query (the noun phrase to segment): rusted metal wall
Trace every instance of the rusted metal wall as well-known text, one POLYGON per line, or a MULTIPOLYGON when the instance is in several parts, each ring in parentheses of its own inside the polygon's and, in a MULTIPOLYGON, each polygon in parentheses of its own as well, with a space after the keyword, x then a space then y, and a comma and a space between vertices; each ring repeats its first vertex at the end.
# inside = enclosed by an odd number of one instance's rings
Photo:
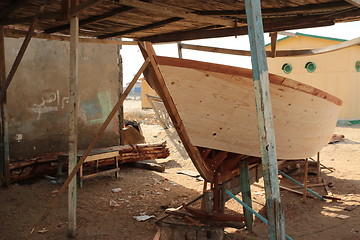
MULTIPOLYGON (((65 42, 32 39, 18 70, 8 90, 8 98, 10 157, 13 158, 34 156, 38 154, 51 152, 66 151, 68 147, 68 123, 69 71, 69 43, 65 42)), ((118 98, 119 80, 118 54, 117 46, 89 44, 80 44, 79 51, 80 56, 79 63, 79 91, 78 130, 78 149, 86 148, 96 131, 108 115, 118 98)), ((119 144, 119 129, 118 118, 114 118, 97 146, 111 146, 119 144)), ((19 49, 23 39, 5 38, 6 70, 9 71, 19 49)))

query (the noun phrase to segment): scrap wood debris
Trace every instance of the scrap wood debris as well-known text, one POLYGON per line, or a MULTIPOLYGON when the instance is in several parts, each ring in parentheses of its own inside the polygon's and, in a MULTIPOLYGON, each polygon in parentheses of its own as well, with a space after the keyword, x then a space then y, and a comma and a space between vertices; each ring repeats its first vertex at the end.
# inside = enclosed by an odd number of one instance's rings
MULTIPOLYGON (((29 159, 22 158, 10 163, 10 172, 11 182, 16 182, 26 180, 45 175, 52 175, 56 174, 58 165, 58 155, 63 155, 67 153, 63 152, 58 152, 56 153, 43 154, 29 159)), ((127 145, 117 146, 106 148, 96 149, 93 151, 104 150, 119 151, 118 159, 119 163, 125 163, 153 159, 159 159, 168 157, 170 155, 170 151, 166 146, 166 141, 161 143, 127 145)), ((98 160, 98 166, 101 167, 114 164, 113 158, 109 159, 98 160)), ((93 166, 94 162, 89 162, 84 164, 84 168, 93 166)), ((64 164, 65 169, 67 164, 64 164)))

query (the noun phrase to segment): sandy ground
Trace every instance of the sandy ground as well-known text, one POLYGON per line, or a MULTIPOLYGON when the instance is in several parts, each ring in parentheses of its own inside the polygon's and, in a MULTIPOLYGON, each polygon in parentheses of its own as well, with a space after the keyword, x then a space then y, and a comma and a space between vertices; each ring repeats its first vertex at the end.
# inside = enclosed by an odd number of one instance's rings
MULTIPOLYGON (((164 215, 164 209, 168 207, 176 207, 198 196, 202 190, 203 182, 191 177, 175 173, 180 170, 196 170, 184 150, 174 129, 164 130, 159 124, 151 110, 144 111, 139 108, 139 101, 127 101, 125 107, 125 116, 142 121, 142 129, 148 143, 153 142, 167 141, 171 154, 168 158, 157 161, 166 165, 166 172, 160 173, 123 166, 118 180, 113 176, 101 177, 85 180, 83 188, 78 188, 77 216, 77 234, 76 239, 125 239, 142 240, 153 239, 157 229, 155 221, 164 215), (133 217, 144 213, 156 217, 143 222, 137 222, 133 217), (112 200, 119 206, 113 207, 109 205, 112 200), (122 188, 118 193, 111 192, 115 188, 122 188)), ((301 196, 281 190, 281 198, 286 220, 286 233, 294 239, 360 239, 360 144, 360 125, 349 127, 336 127, 336 133, 345 135, 345 141, 327 146, 321 151, 321 163, 329 168, 333 168, 332 172, 326 169, 322 169, 322 177, 334 185, 330 189, 333 194, 342 200, 323 202, 317 199, 308 198, 306 202, 302 203, 301 196), (339 214, 346 215, 346 219, 337 218, 339 214), (345 210, 350 207, 351 211, 345 210)), ((8 189, 0 188, 0 240, 24 239, 30 231, 52 198, 52 192, 61 187, 45 179, 36 179, 30 182, 11 185, 8 189)), ((63 196, 58 206, 52 211, 43 225, 44 233, 36 233, 35 239, 67 239, 67 196, 63 196)), ((225 240, 236 239, 267 239, 267 226, 257 219, 252 232, 227 228, 225 240)), ((252 186, 253 208, 265 215, 265 197, 262 180, 252 186)), ((226 205, 226 209, 242 213, 242 207, 231 199, 226 205)), ((286 186, 292 185, 288 180, 280 178, 280 184, 286 186)), ((312 188, 320 194, 326 194, 322 187, 312 188)), ((309 176, 310 183, 316 183, 316 176, 309 176)), ((302 176, 297 176, 298 180, 302 181, 302 176)))

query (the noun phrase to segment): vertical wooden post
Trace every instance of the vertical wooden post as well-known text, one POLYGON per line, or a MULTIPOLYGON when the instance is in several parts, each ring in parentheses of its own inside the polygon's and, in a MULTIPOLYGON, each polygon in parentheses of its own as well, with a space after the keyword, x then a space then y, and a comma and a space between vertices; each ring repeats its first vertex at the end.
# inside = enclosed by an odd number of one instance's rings
POLYGON ((183 58, 182 53, 182 49, 181 42, 177 42, 178 54, 179 58, 182 59, 183 58))
MULTIPOLYGON (((120 51, 122 49, 122 45, 118 45, 117 49, 118 59, 118 68, 119 72, 118 79, 118 98, 120 99, 123 93, 123 62, 122 57, 120 51)), ((121 105, 119 108, 118 118, 119 124, 119 141, 120 145, 124 145, 123 129, 124 125, 123 110, 123 104, 121 104, 121 105)))
POLYGON ((303 195, 302 202, 305 202, 306 200, 307 194, 308 178, 308 158, 306 158, 305 161, 304 177, 304 181, 303 186, 304 184, 303 195))
MULTIPOLYGON (((0 144, 1 142, 0 151, 1 154, 0 159, 0 185, 4 184, 6 186, 10 184, 10 176, 9 161, 10 163, 9 154, 9 148, 8 127, 6 107, 6 94, 0 103, 1 120, 0 125, 1 126, 0 133, 0 144)), ((3 28, 4 27, 0 26, 0 87, 2 87, 4 82, 6 79, 5 56, 5 52, 4 35, 3 28)))
POLYGON ((268 70, 266 57, 260 0, 245 0, 245 4, 247 17, 248 29, 251 51, 255 98, 258 121, 258 126, 262 159, 264 180, 266 197, 267 209, 269 223, 268 227, 270 239, 285 239, 285 221, 281 203, 278 179, 278 171, 275 138, 273 123, 272 109, 270 95, 268 70))
POLYGON ((275 58, 276 57, 276 53, 277 37, 277 32, 272 32, 271 34, 270 32, 271 44, 271 58, 275 58))
POLYGON ((320 183, 321 181, 321 172, 320 157, 320 152, 318 152, 317 155, 317 182, 320 183))
MULTIPOLYGON (((252 202, 250 184, 249 166, 247 161, 240 161, 240 180, 242 196, 242 200, 251 208, 252 208, 252 202)), ((243 206, 244 215, 246 219, 246 226, 249 231, 252 231, 253 219, 252 213, 244 207, 243 206)))
MULTIPOLYGON (((68 166, 69 176, 77 164, 77 111, 78 105, 77 101, 78 69, 78 43, 79 25, 79 21, 77 16, 70 18, 70 74, 69 81, 70 85, 69 98, 69 160, 69 168, 68 166)), ((77 181, 75 176, 71 181, 69 185, 68 192, 68 237, 75 237, 76 221, 76 200, 77 181)))

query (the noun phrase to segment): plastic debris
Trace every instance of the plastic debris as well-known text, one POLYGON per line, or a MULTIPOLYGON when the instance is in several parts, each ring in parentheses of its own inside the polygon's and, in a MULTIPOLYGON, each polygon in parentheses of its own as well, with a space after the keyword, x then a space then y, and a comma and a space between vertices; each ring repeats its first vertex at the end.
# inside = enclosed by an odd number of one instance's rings
POLYGON ((113 188, 111 191, 114 193, 120 192, 122 189, 120 188, 113 188))
POLYGON ((140 213, 140 215, 138 216, 133 216, 133 218, 135 218, 138 222, 145 221, 152 218, 155 218, 155 215, 146 215, 146 213, 140 213))
POLYGON ((111 200, 109 205, 111 206, 109 207, 116 207, 120 206, 115 200, 111 200))
POLYGON ((45 228, 41 228, 43 229, 38 230, 38 234, 39 233, 43 234, 49 231, 45 228))

